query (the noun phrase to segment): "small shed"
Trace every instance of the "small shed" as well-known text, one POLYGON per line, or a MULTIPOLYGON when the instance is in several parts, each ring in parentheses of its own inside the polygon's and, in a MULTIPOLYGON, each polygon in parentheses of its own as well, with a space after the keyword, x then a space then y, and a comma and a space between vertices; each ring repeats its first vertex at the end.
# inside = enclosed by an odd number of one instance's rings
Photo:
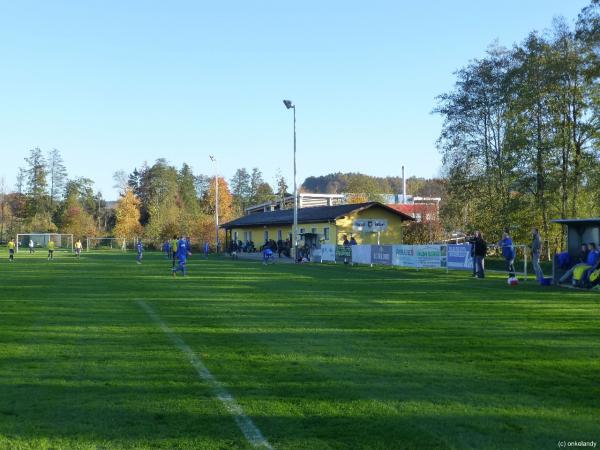
MULTIPOLYGON (((570 255, 572 260, 576 261, 579 255, 581 244, 593 242, 598 245, 600 242, 600 218, 582 218, 578 219, 561 219, 551 220, 554 223, 560 224, 567 227, 567 250, 570 255)), ((561 274, 556 266, 556 257, 555 257, 553 273, 553 277, 555 282, 561 274)))

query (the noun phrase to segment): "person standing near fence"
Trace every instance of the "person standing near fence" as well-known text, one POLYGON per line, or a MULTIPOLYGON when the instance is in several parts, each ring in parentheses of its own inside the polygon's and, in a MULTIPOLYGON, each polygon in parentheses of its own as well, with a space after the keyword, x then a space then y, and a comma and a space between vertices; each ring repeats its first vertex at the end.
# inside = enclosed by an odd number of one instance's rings
POLYGON ((501 249, 502 254, 505 260, 505 264, 509 279, 510 278, 515 278, 514 259, 515 261, 515 250, 512 239, 506 230, 503 234, 502 238, 499 242, 498 245, 501 249))
MULTIPOLYGON (((351 245, 349 240, 348 239, 347 235, 344 234, 342 237, 343 238, 343 242, 342 244, 345 250, 346 249, 350 247, 350 245, 351 245)), ((344 264, 348 264, 349 263, 348 258, 347 256, 344 256, 344 264)))
POLYGON ((487 243, 484 239, 482 234, 480 231, 476 231, 475 237, 474 248, 474 254, 476 262, 477 274, 477 278, 483 279, 485 276, 484 269, 485 261, 485 257, 487 253, 487 243))
POLYGON ((540 260, 542 248, 542 242, 540 234, 538 228, 533 227, 532 232, 532 242, 531 246, 532 256, 532 265, 538 281, 544 280, 544 275, 540 265, 540 260))
POLYGON ((467 242, 470 244, 470 255, 472 263, 472 277, 476 277, 477 275, 477 261, 474 253, 475 249, 476 236, 474 235, 469 238, 467 242))

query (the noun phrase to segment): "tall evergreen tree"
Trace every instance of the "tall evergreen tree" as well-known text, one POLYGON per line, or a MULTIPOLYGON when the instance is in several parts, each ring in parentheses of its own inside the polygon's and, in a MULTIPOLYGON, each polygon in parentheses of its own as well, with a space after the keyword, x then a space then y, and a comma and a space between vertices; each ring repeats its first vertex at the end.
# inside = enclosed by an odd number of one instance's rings
POLYGON ((239 168, 235 173, 230 181, 231 191, 233 198, 234 207, 239 213, 243 213, 244 209, 249 206, 249 202, 251 195, 251 176, 245 168, 239 168))
MULTIPOLYGON (((45 159, 40 148, 35 148, 30 151, 29 157, 25 158, 27 165, 26 173, 27 177, 26 181, 28 202, 27 200, 28 214, 29 219, 37 215, 44 216, 49 216, 48 185, 47 181, 48 171, 45 159)), ((49 218, 44 220, 49 223, 49 218)))
POLYGON ((49 183, 50 206, 52 210, 56 203, 61 199, 67 176, 67 171, 62 157, 58 149, 54 149, 49 152, 47 160, 47 164, 49 183))
POLYGON ((178 179, 179 195, 181 199, 182 206, 187 213, 194 215, 198 212, 199 208, 198 199, 195 186, 196 178, 193 173, 191 168, 188 164, 184 163, 178 175, 178 179))
POLYGON ((282 173, 278 170, 276 174, 276 181, 277 193, 276 191, 277 200, 280 204, 280 207, 283 208, 284 206, 284 202, 285 198, 288 193, 288 186, 286 181, 282 173))

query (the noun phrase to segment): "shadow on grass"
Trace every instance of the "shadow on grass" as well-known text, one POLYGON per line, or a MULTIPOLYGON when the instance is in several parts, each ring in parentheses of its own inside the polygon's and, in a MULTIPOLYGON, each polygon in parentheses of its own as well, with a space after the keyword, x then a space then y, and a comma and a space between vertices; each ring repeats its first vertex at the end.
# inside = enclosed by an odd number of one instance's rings
MULTIPOLYGON (((489 407, 471 408, 463 404, 444 401, 392 400, 380 403, 337 400, 324 405, 310 404, 306 399, 290 397, 287 401, 287 414, 257 413, 252 419, 276 448, 500 448, 549 447, 575 433, 578 440, 596 439, 597 428, 592 420, 584 424, 578 418, 556 413, 536 416, 535 411, 508 407, 501 411, 489 407)), ((78 388, 40 384, 2 385, 0 391, 3 401, 0 411, 0 436, 31 441, 43 436, 50 441, 113 443, 112 447, 159 447, 161 442, 176 440, 181 448, 201 442, 213 442, 217 447, 242 448, 247 446, 228 414, 215 411, 219 408, 190 387, 179 389, 150 389, 78 388), (27 398, 13 399, 18 391, 27 391, 27 398), (134 401, 141 398, 152 400, 142 403, 134 401)), ((275 411, 282 398, 265 398, 257 399, 266 410, 275 411)), ((241 404, 249 400, 243 396, 241 404)))

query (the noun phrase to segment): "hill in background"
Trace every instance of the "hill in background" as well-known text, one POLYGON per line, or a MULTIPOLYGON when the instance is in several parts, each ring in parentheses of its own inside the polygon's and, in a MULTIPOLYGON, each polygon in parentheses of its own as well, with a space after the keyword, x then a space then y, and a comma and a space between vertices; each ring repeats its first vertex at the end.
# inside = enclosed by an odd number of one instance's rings
MULTIPOLYGON (((300 187, 303 192, 330 194, 348 193, 389 194, 403 194, 403 188, 402 178, 397 176, 377 177, 367 175, 359 173, 344 173, 338 172, 320 176, 313 176, 307 177, 300 187)), ((418 196, 433 197, 443 197, 444 191, 444 182, 440 179, 430 179, 415 177, 407 178, 407 194, 418 196)))

